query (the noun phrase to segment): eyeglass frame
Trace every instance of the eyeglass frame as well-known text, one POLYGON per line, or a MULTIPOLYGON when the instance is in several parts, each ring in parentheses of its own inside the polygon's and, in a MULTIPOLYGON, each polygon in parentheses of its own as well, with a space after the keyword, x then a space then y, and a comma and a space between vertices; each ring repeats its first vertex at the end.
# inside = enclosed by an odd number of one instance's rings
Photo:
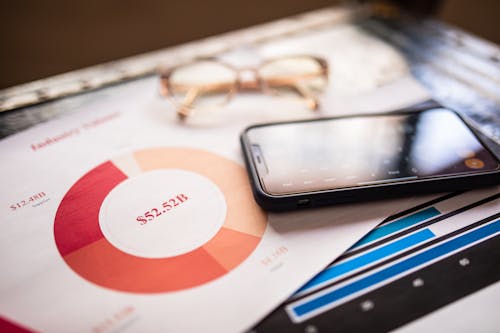
MULTIPOLYGON (((253 67, 245 67, 239 68, 231 64, 214 57, 208 57, 198 58, 188 62, 171 67, 167 69, 159 69, 160 83, 160 94, 172 102, 177 109, 177 115, 180 121, 184 121, 196 107, 191 107, 192 101, 184 105, 184 102, 180 105, 173 97, 171 93, 171 82, 170 78, 173 73, 180 68, 204 61, 213 62, 229 69, 235 73, 235 81, 231 83, 231 87, 227 93, 224 104, 229 102, 236 93, 240 91, 259 91, 266 93, 270 93, 269 85, 265 84, 266 80, 261 77, 259 70, 269 64, 283 59, 302 58, 308 58, 313 60, 320 65, 320 71, 314 74, 314 77, 323 77, 327 82, 329 79, 329 69, 328 62, 323 58, 317 56, 307 55, 293 55, 289 56, 284 56, 268 59, 257 66, 253 67), (245 81, 241 80, 241 73, 248 72, 253 73, 254 80, 250 81, 245 81)), ((296 89, 298 93, 308 102, 308 107, 315 111, 319 109, 319 103, 316 97, 306 92, 295 84, 294 81, 287 85, 296 89)))

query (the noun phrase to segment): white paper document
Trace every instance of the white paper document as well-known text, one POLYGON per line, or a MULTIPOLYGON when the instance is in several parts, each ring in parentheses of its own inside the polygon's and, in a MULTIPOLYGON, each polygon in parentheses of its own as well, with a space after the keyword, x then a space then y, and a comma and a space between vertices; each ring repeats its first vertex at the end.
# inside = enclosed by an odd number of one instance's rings
POLYGON ((1 142, 0 151, 3 162, 0 166, 1 192, 1 222, 4 228, 0 238, 0 262, 4 268, 0 282, 0 313, 5 317, 39 331, 107 332, 121 329, 133 331, 236 331, 248 328, 285 299, 329 262, 399 207, 395 204, 355 204, 302 213, 301 218, 282 222, 284 214, 274 220, 254 203, 238 145, 239 127, 189 128, 151 112, 163 102, 155 96, 154 82, 138 86, 133 98, 110 104, 101 105, 13 136, 1 142))
MULTIPOLYGON (((155 77, 126 84, 120 92, 60 119, 12 136, 0 142, 0 222, 2 226, 0 237, 0 316, 31 330, 53 332, 235 332, 249 329, 351 245, 391 214, 415 203, 413 199, 402 199, 398 201, 345 205, 297 213, 269 214, 259 208, 253 199, 238 141, 240 132, 252 123, 317 115, 298 106, 269 97, 237 96, 237 100, 215 118, 186 124, 179 124, 171 106, 158 95, 158 82, 155 77)), ((357 104, 342 94, 340 86, 327 94, 334 105, 325 114, 341 114, 354 109, 357 104)), ((356 33, 346 26, 347 31, 332 39, 343 40, 356 33)), ((274 49, 291 52, 290 46, 276 44, 274 49)), ((336 54, 340 60, 350 57, 339 48, 336 54)), ((275 52, 264 46, 260 53, 267 56, 275 52)), ((316 47, 322 38, 311 40, 316 47)))

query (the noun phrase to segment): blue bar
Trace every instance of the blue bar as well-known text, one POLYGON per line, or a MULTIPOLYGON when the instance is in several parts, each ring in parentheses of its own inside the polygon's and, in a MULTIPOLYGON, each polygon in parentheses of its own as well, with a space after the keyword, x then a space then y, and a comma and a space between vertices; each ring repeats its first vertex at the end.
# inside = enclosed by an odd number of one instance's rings
POLYGON ((341 275, 348 273, 386 257, 390 256, 396 253, 432 238, 435 236, 433 232, 428 229, 425 229, 418 232, 397 240, 391 243, 355 258, 332 266, 326 269, 317 275, 296 292, 298 293, 329 281, 341 275))
POLYGON ((293 307, 294 314, 298 316, 302 316, 366 288, 398 275, 406 271, 470 244, 500 231, 500 220, 497 221, 467 233, 407 259, 345 286, 322 295, 307 302, 293 307))
POLYGON ((353 249, 361 246, 393 233, 411 226, 433 217, 440 215, 440 212, 434 207, 430 207, 428 208, 413 214, 397 220, 390 223, 377 228, 373 230, 350 248, 353 249))

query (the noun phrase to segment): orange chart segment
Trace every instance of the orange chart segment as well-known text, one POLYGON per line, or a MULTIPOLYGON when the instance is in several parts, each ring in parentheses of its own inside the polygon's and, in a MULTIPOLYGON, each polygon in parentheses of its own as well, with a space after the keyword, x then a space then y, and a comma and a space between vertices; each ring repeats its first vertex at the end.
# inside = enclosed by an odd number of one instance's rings
MULTIPOLYGON (((156 293, 178 291, 203 285, 226 274, 247 259, 258 246, 267 224, 267 216, 254 202, 244 168, 235 162, 205 151, 187 148, 152 148, 117 157, 94 168, 79 179, 68 191, 61 202, 57 211, 54 226, 55 241, 58 249, 67 264, 81 277, 102 287, 133 293, 156 293), (214 221, 221 218, 214 235, 202 240, 200 244, 179 252, 148 256, 128 252, 115 246, 116 239, 107 239, 100 218, 104 216, 105 226, 116 225, 117 235, 128 234, 135 240, 140 235, 148 235, 135 221, 135 209, 119 218, 113 218, 115 210, 109 207, 109 198, 115 198, 116 207, 130 207, 138 202, 131 193, 149 193, 152 183, 146 183, 147 179, 154 179, 161 197, 173 184, 170 177, 174 174, 184 175, 190 183, 193 199, 170 213, 168 218, 158 218, 150 227, 156 228, 159 224, 185 226, 187 221, 192 221, 193 212, 203 211, 192 204, 212 202, 214 191, 200 191, 201 177, 220 190, 220 197, 225 203, 226 213, 213 218, 214 221), (113 214, 99 214, 102 206, 102 212, 113 212, 113 214)), ((167 233, 166 238, 160 237, 162 243, 179 239, 181 249, 191 233, 179 227, 170 229, 177 232, 167 233)), ((149 246, 152 238, 148 236, 143 243, 133 243, 138 246, 149 246)), ((206 219, 210 214, 204 214, 200 223, 206 224, 206 219)), ((192 230, 200 231, 198 227, 192 230)))
POLYGON ((79 274, 92 281, 99 281, 100 285, 108 288, 140 293, 148 293, 173 291, 180 290, 203 284, 223 275, 228 271, 223 267, 204 250, 200 248, 185 255, 159 259, 150 259, 133 256, 117 250, 104 238, 84 248, 72 253, 64 258, 69 265, 79 274))
POLYGON ((134 154, 135 159, 140 168, 145 171, 149 171, 162 168, 175 168, 192 171, 203 175, 207 177, 217 185, 225 195, 226 203, 228 207, 235 207, 227 212, 228 215, 224 227, 259 237, 263 236, 267 223, 267 217, 264 211, 258 207, 253 198, 251 189, 245 169, 236 163, 211 153, 189 148, 153 148, 140 151, 134 154))
POLYGON ((222 227, 212 240, 203 246, 204 249, 227 270, 231 270, 242 262, 256 247, 260 240, 258 237, 229 229, 222 227))
POLYGON ((134 154, 136 160, 138 164, 143 171, 147 171, 164 168, 175 168, 195 172, 204 175, 217 185, 224 194, 234 195, 233 190, 235 189, 234 183, 242 180, 246 182, 246 177, 245 170, 237 163, 208 152, 189 148, 157 148, 138 152, 134 154))

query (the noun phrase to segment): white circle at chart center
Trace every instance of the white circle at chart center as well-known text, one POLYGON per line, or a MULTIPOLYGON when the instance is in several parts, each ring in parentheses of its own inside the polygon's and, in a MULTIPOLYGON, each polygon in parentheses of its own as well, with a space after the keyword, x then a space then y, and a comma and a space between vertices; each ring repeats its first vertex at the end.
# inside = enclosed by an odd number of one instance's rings
POLYGON ((148 258, 164 258, 184 254, 201 246, 211 239, 218 231, 224 223, 227 208, 224 196, 217 186, 208 178, 192 172, 176 169, 160 169, 146 172, 122 182, 111 191, 104 200, 99 213, 99 223, 102 231, 107 240, 117 248, 131 255, 148 258), (150 220, 143 225, 136 219, 140 216, 150 220))

